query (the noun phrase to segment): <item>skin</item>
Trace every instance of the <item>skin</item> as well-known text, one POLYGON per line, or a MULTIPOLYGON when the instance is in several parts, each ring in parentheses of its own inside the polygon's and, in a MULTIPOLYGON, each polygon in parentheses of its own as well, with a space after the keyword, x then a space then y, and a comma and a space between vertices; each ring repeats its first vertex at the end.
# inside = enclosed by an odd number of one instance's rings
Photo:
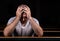
POLYGON ((7 25, 4 30, 4 32, 3 30, 4 36, 8 36, 14 31, 16 24, 17 26, 18 21, 21 21, 22 25, 25 26, 27 21, 27 20, 31 20, 30 21, 32 28, 36 34, 37 35, 40 37, 41 36, 43 36, 43 30, 41 26, 39 25, 34 21, 32 15, 31 17, 31 12, 29 7, 26 5, 22 5, 18 7, 16 13, 16 17, 12 23, 7 25), (22 16, 22 11, 23 12, 26 12, 24 13, 23 14, 22 16), (22 17, 24 18, 21 18, 22 17))

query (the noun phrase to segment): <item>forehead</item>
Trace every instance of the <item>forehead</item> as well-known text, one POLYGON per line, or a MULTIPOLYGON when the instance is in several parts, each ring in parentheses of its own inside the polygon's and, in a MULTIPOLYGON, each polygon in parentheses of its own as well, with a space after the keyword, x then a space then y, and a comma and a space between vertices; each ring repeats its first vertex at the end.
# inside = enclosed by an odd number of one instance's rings
POLYGON ((22 8, 27 7, 29 6, 25 5, 22 5, 24 4, 20 5, 19 7, 24 7, 22 8))
POLYGON ((20 7, 24 9, 24 7, 26 11, 27 9, 30 10, 30 8, 26 5, 21 5, 20 4, 19 9, 20 7))

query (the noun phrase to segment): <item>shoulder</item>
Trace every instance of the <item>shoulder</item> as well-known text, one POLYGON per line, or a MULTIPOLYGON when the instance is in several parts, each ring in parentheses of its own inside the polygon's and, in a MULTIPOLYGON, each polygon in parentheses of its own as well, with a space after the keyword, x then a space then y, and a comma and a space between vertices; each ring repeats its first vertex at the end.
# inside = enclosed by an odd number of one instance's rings
POLYGON ((11 17, 8 21, 7 25, 8 23, 9 25, 12 21, 13 23, 13 21, 15 18, 16 17, 11 17))
POLYGON ((33 17, 33 20, 37 22, 39 22, 38 19, 37 19, 33 17))
POLYGON ((12 17, 8 20, 13 20, 17 17, 12 17))
POLYGON ((33 17, 34 20, 37 21, 39 20, 33 17))
POLYGON ((38 25, 39 23, 38 19, 37 19, 33 17, 33 19, 38 25))

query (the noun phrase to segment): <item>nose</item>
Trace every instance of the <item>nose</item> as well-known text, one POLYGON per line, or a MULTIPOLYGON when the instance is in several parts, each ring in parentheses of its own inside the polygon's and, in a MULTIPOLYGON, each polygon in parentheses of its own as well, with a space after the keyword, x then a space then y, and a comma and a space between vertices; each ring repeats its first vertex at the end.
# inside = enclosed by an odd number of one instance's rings
POLYGON ((23 11, 22 16, 26 16, 26 13, 24 12, 23 11))
POLYGON ((23 17, 26 17, 26 14, 24 12, 23 17))

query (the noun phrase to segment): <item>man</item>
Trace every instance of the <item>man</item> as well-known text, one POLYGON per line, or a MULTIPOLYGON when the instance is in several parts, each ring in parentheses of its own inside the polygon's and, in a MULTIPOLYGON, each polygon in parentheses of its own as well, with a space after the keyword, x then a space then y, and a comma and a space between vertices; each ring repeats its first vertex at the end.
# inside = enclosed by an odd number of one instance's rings
POLYGON ((39 24, 38 20, 32 17, 31 14, 30 8, 26 5, 22 5, 18 6, 16 13, 16 16, 9 19, 9 20, 6 27, 3 32, 4 34, 4 36, 9 36, 10 35, 15 36, 13 35, 24 36, 35 36, 33 35, 42 36, 43 34, 43 30, 39 24))

